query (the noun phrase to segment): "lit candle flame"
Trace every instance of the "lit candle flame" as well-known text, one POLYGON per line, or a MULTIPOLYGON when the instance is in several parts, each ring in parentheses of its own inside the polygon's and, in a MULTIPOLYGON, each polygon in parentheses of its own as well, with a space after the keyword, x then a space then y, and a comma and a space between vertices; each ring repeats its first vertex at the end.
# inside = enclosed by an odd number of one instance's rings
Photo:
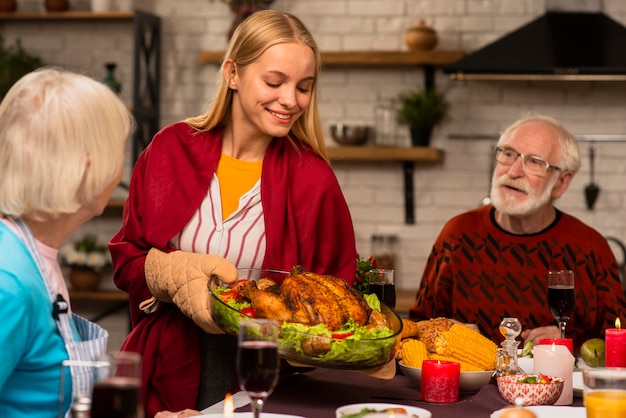
POLYGON ((556 342, 554 339, 552 345, 552 350, 553 352, 556 351, 556 342))
POLYGON ((621 329, 621 322, 618 316, 615 321, 615 326, 617 329, 621 329))
POLYGON ((234 412, 234 404, 231 393, 227 393, 224 400, 224 417, 232 417, 234 412))

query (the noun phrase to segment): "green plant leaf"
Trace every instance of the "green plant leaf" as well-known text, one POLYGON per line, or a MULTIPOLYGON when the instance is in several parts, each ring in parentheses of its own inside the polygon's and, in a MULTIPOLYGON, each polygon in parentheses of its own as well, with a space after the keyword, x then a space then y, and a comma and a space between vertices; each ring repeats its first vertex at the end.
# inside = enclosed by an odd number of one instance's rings
POLYGON ((425 90, 421 91, 414 91, 400 95, 400 107, 398 111, 398 122, 417 127, 432 127, 440 123, 446 117, 449 107, 449 103, 442 95, 432 90, 425 90))

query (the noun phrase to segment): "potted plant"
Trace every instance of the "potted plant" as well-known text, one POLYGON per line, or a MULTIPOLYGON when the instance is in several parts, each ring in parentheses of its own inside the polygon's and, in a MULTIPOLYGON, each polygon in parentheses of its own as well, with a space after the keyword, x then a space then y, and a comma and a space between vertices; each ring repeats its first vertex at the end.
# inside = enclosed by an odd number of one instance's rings
POLYGON ((73 243, 68 243, 62 246, 59 251, 62 263, 70 268, 69 279, 74 289, 79 290, 95 290, 100 282, 102 270, 110 263, 109 254, 106 245, 100 244, 96 236, 92 234, 88 234, 78 241, 73 243))
POLYGON ((412 146, 429 146, 433 128, 442 121, 445 117, 449 108, 449 104, 443 96, 430 89, 418 90, 399 95, 400 105, 398 109, 398 119, 399 123, 409 125, 411 134, 412 146))
POLYGON ((41 59, 26 52, 22 46, 20 39, 17 39, 14 45, 5 46, 4 38, 0 36, 0 99, 4 97, 13 84, 24 75, 44 65, 41 59))

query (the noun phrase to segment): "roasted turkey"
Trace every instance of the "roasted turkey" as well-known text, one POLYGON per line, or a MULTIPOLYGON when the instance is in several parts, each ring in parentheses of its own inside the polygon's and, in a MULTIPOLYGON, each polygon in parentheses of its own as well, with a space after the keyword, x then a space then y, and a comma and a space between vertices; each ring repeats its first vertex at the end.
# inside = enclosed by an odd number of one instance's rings
POLYGON ((266 279, 258 282, 251 281, 244 284, 239 291, 240 295, 250 300, 257 316, 277 320, 281 322, 294 322, 309 325, 325 324, 332 331, 337 330, 351 318, 360 326, 368 324, 370 320, 371 309, 361 293, 352 288, 343 280, 331 275, 322 275, 304 271, 301 266, 295 266, 281 284, 275 284, 266 279))

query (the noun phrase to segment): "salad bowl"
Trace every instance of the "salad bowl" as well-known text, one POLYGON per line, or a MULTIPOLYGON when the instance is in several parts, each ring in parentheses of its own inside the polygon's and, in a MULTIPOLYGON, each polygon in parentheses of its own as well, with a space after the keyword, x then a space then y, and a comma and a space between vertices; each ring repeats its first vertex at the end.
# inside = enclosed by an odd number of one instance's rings
MULTIPOLYGON (((339 369, 359 370, 377 367, 386 364, 394 359, 401 338, 402 322, 399 316, 389 307, 379 302, 375 295, 365 295, 366 300, 384 315, 388 327, 369 329, 365 326, 360 327, 350 321, 338 330, 331 331, 323 324, 311 326, 297 323, 284 322, 281 326, 279 341, 279 353, 281 357, 293 363, 310 366, 339 369), (324 348, 312 353, 311 346, 324 348)), ((214 321, 225 332, 232 335, 238 335, 239 321, 255 315, 250 303, 237 297, 231 298, 229 293, 243 281, 269 278, 280 284, 289 272, 277 270, 251 269, 239 269, 239 279, 234 284, 226 285, 215 278, 211 278, 208 285, 212 300, 211 310, 214 321)))

